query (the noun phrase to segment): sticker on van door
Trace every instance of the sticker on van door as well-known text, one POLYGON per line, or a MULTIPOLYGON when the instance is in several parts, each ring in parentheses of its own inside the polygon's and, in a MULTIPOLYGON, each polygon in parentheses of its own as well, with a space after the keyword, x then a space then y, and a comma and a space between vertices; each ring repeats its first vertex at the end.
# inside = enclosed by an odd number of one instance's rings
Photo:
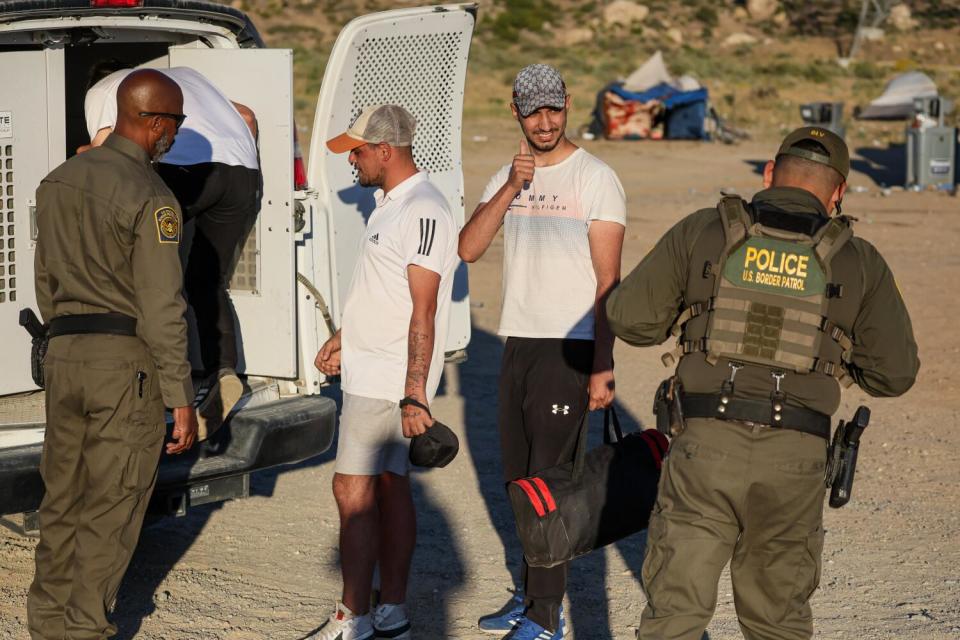
POLYGON ((0 111, 0 138, 13 138, 12 117, 12 112, 6 111, 0 111))

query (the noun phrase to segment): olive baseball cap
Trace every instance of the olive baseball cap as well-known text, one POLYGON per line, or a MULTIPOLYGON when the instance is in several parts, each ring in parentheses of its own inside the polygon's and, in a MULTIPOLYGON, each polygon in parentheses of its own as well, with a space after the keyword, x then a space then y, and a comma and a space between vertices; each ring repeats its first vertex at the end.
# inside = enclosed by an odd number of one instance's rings
POLYGON ((401 106, 388 104, 367 106, 345 132, 327 141, 327 147, 334 153, 344 153, 368 143, 386 143, 395 147, 408 147, 412 145, 416 124, 414 116, 401 106))
POLYGON ((526 117, 538 109, 545 107, 560 109, 564 108, 567 94, 564 82, 560 73, 555 67, 544 64, 534 64, 523 68, 516 76, 513 86, 513 102, 522 117, 526 117))
POLYGON ((813 126, 806 126, 795 130, 784 139, 778 151, 777 156, 790 155, 829 166, 839 172, 845 181, 849 175, 850 163, 848 147, 842 138, 833 132, 821 127, 813 126), (809 140, 818 143, 826 149, 827 155, 810 150, 797 147, 798 143, 809 140))
POLYGON ((454 432, 447 426, 437 420, 423 433, 412 438, 409 450, 409 460, 413 465, 423 467, 444 467, 455 458, 459 450, 459 440, 454 432))

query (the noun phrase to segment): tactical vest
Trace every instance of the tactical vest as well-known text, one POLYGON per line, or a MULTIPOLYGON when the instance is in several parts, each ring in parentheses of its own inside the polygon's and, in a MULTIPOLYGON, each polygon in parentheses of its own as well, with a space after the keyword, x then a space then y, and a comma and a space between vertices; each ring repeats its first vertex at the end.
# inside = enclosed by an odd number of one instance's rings
POLYGON ((662 357, 666 367, 674 364, 679 356, 695 352, 704 352, 708 363, 715 364, 721 358, 764 366, 772 370, 805 374, 816 371, 837 378, 845 387, 852 383, 843 366, 854 345, 842 328, 828 317, 829 298, 838 296, 840 287, 831 280, 831 260, 852 236, 851 220, 844 216, 834 217, 811 235, 765 226, 753 220, 742 199, 735 196, 725 196, 717 206, 725 240, 718 264, 708 266, 714 277, 713 293, 709 300, 692 304, 681 312, 670 333, 678 338, 676 349, 662 357), (703 314, 708 314, 705 334, 697 339, 688 339, 684 330, 686 322, 703 314), (839 344, 841 361, 829 359, 824 348, 826 340, 839 344))

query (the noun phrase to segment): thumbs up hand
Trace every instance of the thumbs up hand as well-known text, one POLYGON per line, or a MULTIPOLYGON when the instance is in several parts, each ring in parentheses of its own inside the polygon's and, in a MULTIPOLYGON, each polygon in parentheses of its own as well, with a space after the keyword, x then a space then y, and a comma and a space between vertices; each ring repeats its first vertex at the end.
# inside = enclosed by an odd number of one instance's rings
POLYGON ((519 153, 514 157, 508 179, 508 184, 518 192, 529 187, 534 175, 535 165, 534 157, 531 153, 526 138, 520 140, 519 149, 519 153))

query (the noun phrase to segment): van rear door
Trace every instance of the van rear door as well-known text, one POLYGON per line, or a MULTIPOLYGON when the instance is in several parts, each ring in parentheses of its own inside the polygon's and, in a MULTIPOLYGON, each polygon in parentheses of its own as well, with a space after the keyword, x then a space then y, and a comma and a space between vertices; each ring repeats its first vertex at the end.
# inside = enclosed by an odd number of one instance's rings
POLYGON ((249 106, 256 114, 259 126, 259 147, 263 181, 263 195, 257 223, 243 251, 230 287, 230 292, 238 320, 241 357, 240 367, 245 374, 294 379, 297 375, 293 206, 293 148, 292 51, 283 49, 204 49, 171 47, 169 51, 169 67, 184 66, 194 68, 208 78, 231 100, 249 106))
POLYGON ((19 310, 28 307, 37 310, 34 285, 35 221, 35 189, 47 173, 65 160, 65 133, 62 125, 64 108, 63 83, 64 56, 62 48, 30 51, 4 51, 0 74, 0 327, 3 331, 1 352, 3 365, 0 369, 0 396, 36 389, 30 375, 30 339, 28 334, 17 326, 19 310))
MULTIPOLYGON (((314 222, 314 230, 328 229, 329 246, 314 242, 315 264, 321 264, 330 258, 321 253, 334 253, 334 272, 328 285, 332 292, 330 307, 339 327, 343 301, 352 275, 365 224, 374 207, 374 190, 360 186, 345 156, 330 153, 324 141, 345 131, 365 106, 386 103, 401 104, 418 119, 413 153, 418 166, 428 171, 431 180, 445 196, 459 226, 463 226, 464 216, 462 160, 461 156, 462 112, 467 61, 477 8, 474 3, 413 8, 372 14, 352 20, 340 33, 326 67, 313 128, 309 160, 310 183, 319 191, 319 215, 326 219, 314 222)), ((462 263, 455 276, 449 335, 446 347, 448 353, 464 349, 470 339, 470 325, 467 271, 462 263)))

